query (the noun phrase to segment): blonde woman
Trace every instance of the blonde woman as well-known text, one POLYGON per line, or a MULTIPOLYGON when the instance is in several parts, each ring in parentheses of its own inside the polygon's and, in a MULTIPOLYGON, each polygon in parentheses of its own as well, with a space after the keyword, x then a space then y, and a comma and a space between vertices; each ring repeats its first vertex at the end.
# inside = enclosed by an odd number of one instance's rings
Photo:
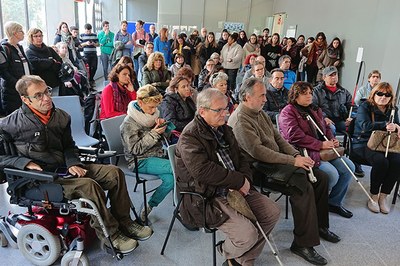
POLYGON ((161 94, 165 94, 165 90, 169 85, 171 78, 170 72, 167 70, 163 54, 159 52, 155 52, 149 56, 148 61, 146 65, 143 69, 143 77, 142 81, 143 85, 149 84, 157 88, 161 94))
MULTIPOLYGON (((169 160, 164 158, 164 153, 162 147, 162 137, 166 130, 165 120, 160 118, 160 113, 158 107, 162 100, 162 94, 153 86, 147 85, 137 90, 137 100, 131 102, 128 106, 127 115, 120 128, 125 155, 129 168, 133 171, 135 170, 134 155, 136 155, 138 160, 138 169, 139 173, 158 175, 162 181, 161 185, 157 188, 147 203, 147 215, 151 212, 153 208, 158 206, 161 202, 173 188, 174 180, 171 166, 169 160)), ((142 221, 146 220, 144 208, 143 207, 140 213, 142 221)))

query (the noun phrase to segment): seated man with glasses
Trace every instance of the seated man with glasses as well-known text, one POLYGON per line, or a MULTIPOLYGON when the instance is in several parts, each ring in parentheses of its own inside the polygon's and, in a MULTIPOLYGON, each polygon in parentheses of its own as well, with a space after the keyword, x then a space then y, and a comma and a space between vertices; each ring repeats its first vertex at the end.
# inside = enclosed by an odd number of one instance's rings
MULTIPOLYGON (((130 201, 123 172, 117 167, 110 165, 89 164, 85 165, 80 162, 75 144, 71 134, 71 118, 66 112, 54 106, 51 97, 51 89, 39 76, 31 75, 25 75, 17 82, 16 87, 23 103, 21 107, 0 122, 0 129, 11 137, 17 148, 18 156, 3 156, 0 160, 0 167, 10 167, 20 169, 54 172, 57 168, 66 167, 73 178, 64 179, 59 177, 55 182, 61 184, 63 188, 64 197, 68 199, 81 198, 89 199, 95 203, 110 235, 114 247, 123 253, 128 253, 134 250, 138 245, 137 240, 144 240, 149 238, 153 233, 151 228, 142 226, 130 219, 130 201), (103 189, 108 191, 111 208, 107 209, 106 198, 103 189)), ((92 219, 91 224, 100 240, 104 240, 104 234, 97 219, 92 219)))
POLYGON ((217 89, 211 88, 202 91, 197 97, 197 114, 192 122, 187 125, 180 136, 175 154, 177 186, 180 191, 198 192, 207 198, 204 215, 202 202, 200 198, 185 194, 180 209, 181 216, 184 222, 193 226, 200 227, 204 226, 204 219, 209 228, 217 228, 226 234, 226 240, 218 248, 219 252, 224 255, 227 260, 223 265, 252 265, 261 253, 266 242, 261 233, 253 223, 235 210, 228 202, 227 195, 229 190, 237 190, 242 194, 267 236, 271 232, 279 218, 280 210, 274 202, 262 195, 251 185, 252 175, 248 162, 242 157, 237 143, 231 128, 225 124, 228 105, 227 97, 217 89))

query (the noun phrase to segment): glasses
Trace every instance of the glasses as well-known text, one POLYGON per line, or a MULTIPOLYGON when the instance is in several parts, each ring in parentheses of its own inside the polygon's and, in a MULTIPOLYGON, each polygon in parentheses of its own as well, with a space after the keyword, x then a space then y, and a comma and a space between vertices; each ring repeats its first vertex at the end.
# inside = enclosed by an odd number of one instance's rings
POLYGON ((229 106, 228 106, 224 108, 215 109, 207 107, 202 107, 205 109, 212 111, 216 113, 221 114, 228 111, 229 110, 229 106))
POLYGON ((52 88, 51 87, 47 87, 45 91, 43 92, 39 92, 37 93, 33 96, 25 96, 23 97, 31 99, 33 98, 39 101, 42 101, 45 95, 48 97, 50 97, 52 92, 52 88))
POLYGON ((32 35, 32 37, 37 38, 42 38, 44 36, 42 35, 32 35))
POLYGON ((387 92, 388 93, 386 93, 379 91, 374 94, 380 97, 384 96, 388 98, 392 97, 392 94, 387 92))

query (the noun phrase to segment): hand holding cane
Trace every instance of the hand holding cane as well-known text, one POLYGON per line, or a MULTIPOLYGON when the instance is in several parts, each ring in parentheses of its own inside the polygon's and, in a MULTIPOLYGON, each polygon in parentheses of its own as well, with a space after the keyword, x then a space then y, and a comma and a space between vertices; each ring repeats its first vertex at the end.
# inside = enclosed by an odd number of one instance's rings
MULTIPOLYGON (((369 199, 372 203, 377 204, 371 197, 364 187, 363 186, 350 168, 344 160, 338 151, 333 147, 332 148, 333 152, 334 151, 338 158, 340 158, 341 161, 352 176, 360 186, 369 199)), ((321 134, 326 141, 330 141, 316 123, 310 116, 311 115, 307 115, 307 120, 311 121, 312 123, 320 134, 321 134)))
MULTIPOLYGON (((259 230, 268 244, 274 256, 278 262, 280 266, 284 266, 280 259, 277 253, 274 249, 272 245, 261 226, 244 197, 243 196, 239 191, 230 189, 228 194, 227 196, 227 200, 230 206, 245 217, 251 221, 256 224, 259 230)), ((223 161, 219 153, 217 151, 216 155, 217 154, 218 159, 226 169, 228 169, 226 165, 223 161)))
MULTIPOLYGON (((309 180, 312 184, 313 183, 317 182, 317 180, 313 172, 313 171, 312 167, 309 167, 309 172, 307 174, 309 178, 309 180)), ((309 157, 308 153, 306 148, 303 148, 304 155, 305 157, 309 157)))
MULTIPOLYGON (((390 143, 391 135, 390 133, 392 132, 388 132, 388 139, 385 152, 385 158, 387 158, 389 147, 390 143)), ((393 123, 394 119, 395 112, 395 108, 392 108, 389 120, 389 123, 393 123)))

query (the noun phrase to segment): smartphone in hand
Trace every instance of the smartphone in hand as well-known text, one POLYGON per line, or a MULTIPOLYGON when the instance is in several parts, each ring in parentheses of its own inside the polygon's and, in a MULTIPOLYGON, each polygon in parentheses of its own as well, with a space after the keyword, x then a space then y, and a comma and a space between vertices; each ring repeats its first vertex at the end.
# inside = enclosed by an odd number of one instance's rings
POLYGON ((168 123, 170 122, 166 121, 165 122, 160 124, 160 125, 157 126, 157 128, 161 128, 167 125, 168 125, 168 123))

